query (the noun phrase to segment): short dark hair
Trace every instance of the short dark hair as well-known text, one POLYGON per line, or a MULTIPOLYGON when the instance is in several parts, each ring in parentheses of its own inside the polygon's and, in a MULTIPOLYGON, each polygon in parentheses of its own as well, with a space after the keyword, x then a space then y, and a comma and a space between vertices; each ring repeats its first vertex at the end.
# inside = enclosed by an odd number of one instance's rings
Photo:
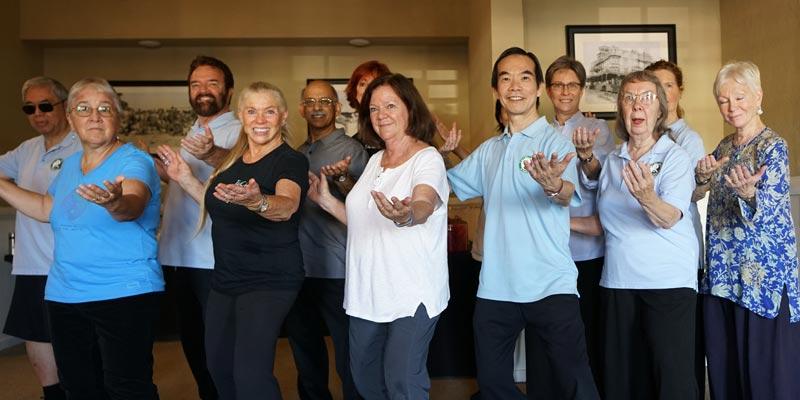
POLYGON ((375 78, 392 73, 386 65, 376 60, 370 60, 358 65, 353 72, 349 80, 345 89, 346 98, 351 107, 358 110, 359 106, 356 96, 358 83, 365 75, 373 75, 375 78))
MULTIPOLYGON (((645 70, 653 72, 660 70, 665 70, 671 72, 675 77, 676 83, 681 93, 684 89, 683 76, 681 69, 674 63, 661 59, 647 66, 645 70)), ((682 118, 684 115, 684 111, 679 104, 676 111, 679 118, 682 118)))
POLYGON ((584 87, 586 82, 586 74, 584 66, 580 62, 569 56, 563 55, 556 59, 547 69, 545 75, 545 82, 547 87, 551 87, 553 76, 558 70, 572 70, 576 75, 581 86, 584 87))
POLYGON ((495 105, 494 116, 497 123, 497 131, 501 133, 505 132, 505 124, 502 119, 502 105, 499 100, 495 100, 495 105))
MULTIPOLYGON (((492 88, 497 89, 498 77, 498 64, 505 58, 514 55, 520 55, 529 57, 534 62, 534 70, 537 86, 542 85, 544 81, 540 62, 534 53, 530 52, 518 47, 511 47, 502 52, 495 61, 492 72, 491 83, 492 88)), ((537 110, 539 105, 540 100, 537 96, 536 104, 537 110)))
POLYGON ((370 83, 365 92, 359 108, 359 130, 363 135, 362 137, 366 144, 384 149, 385 144, 374 129, 371 122, 369 109, 372 95, 375 89, 382 86, 389 86, 405 105, 408 111, 408 122, 406 134, 431 145, 437 128, 432 116, 420 94, 413 84, 411 80, 400 74, 389 74, 378 77, 370 83))
POLYGON ((202 55, 198 55, 191 63, 187 77, 187 83, 191 78, 192 73, 200 66, 207 66, 215 68, 219 70, 223 73, 224 77, 225 89, 229 92, 234 86, 234 77, 229 67, 222 61, 214 57, 202 55))
POLYGON ((620 84, 617 98, 616 133, 621 140, 626 142, 631 138, 626 128, 623 113, 623 100, 624 94, 623 90, 625 86, 630 83, 647 82, 653 83, 656 88, 656 93, 659 103, 659 110, 660 114, 653 129, 660 135, 669 134, 670 130, 666 124, 666 120, 668 116, 668 106, 666 94, 657 77, 650 71, 635 71, 630 73, 624 77, 620 84))

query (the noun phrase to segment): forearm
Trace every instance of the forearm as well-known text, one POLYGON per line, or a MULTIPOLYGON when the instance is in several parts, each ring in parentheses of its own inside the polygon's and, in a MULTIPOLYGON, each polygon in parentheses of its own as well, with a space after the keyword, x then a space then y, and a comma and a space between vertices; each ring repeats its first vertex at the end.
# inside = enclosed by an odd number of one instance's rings
POLYGON ((459 144, 453 151, 454 154, 462 160, 468 157, 470 153, 459 144))
POLYGON ((669 229, 677 223, 681 219, 682 213, 679 209, 660 199, 657 195, 653 194, 646 199, 639 201, 645 213, 653 224, 663 229, 669 229))
POLYGON ((343 224, 347 225, 346 208, 344 203, 333 196, 329 196, 319 203, 319 206, 343 224))
POLYGON ((209 153, 201 159, 205 162, 205 163, 215 168, 219 166, 229 153, 230 150, 214 145, 209 153))
POLYGON ((596 157, 593 157, 591 161, 587 162, 580 162, 581 169, 588 179, 592 180, 596 180, 599 178, 599 174, 601 170, 601 165, 599 161, 596 157))
POLYGON ((52 198, 48 195, 44 195, 24 189, 20 188, 14 183, 5 179, 0 179, 0 196, 13 207, 24 214, 32 218, 42 222, 49 222, 49 218, 52 207, 52 198))
MULTIPOLYGON (((271 221, 288 221, 299 208, 299 201, 286 196, 276 195, 263 195, 268 205, 266 210, 263 212, 254 211, 260 216, 271 221)), ((254 207, 247 207, 252 210, 254 207)))
POLYGON ((594 215, 583 217, 570 217, 570 231, 592 236, 599 236, 603 234, 603 229, 598 215, 594 215))
POLYGON ((432 214, 434 210, 434 206, 430 202, 423 200, 417 200, 411 202, 409 206, 411 210, 411 225, 417 225, 425 223, 432 214))
POLYGON ((117 200, 109 203, 104 206, 111 216, 117 221, 130 221, 139 218, 142 214, 149 198, 143 198, 141 195, 129 194, 127 195, 123 195, 117 200))
POLYGON ((189 194, 192 199, 199 204, 201 203, 205 194, 206 189, 204 183, 200 181, 196 178, 191 175, 178 180, 177 182, 186 193, 189 194))
POLYGON ((339 180, 338 177, 334 177, 333 181, 335 185, 341 194, 345 196, 351 191, 357 181, 348 173, 346 173, 343 180, 339 180))
POLYGON ((710 182, 706 182, 706 183, 701 185, 697 185, 692 193, 691 201, 696 202, 705 197, 706 193, 709 191, 710 187, 710 182))

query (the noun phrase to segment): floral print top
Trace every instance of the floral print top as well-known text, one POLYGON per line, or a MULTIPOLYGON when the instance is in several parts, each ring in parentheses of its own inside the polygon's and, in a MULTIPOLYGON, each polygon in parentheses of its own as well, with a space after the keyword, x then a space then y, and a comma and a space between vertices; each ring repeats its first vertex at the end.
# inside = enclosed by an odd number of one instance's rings
POLYGON ((800 321, 798 266, 795 232, 791 216, 788 149, 785 140, 768 127, 747 143, 740 146, 733 146, 734 135, 729 135, 722 140, 713 153, 717 160, 728 155, 731 159, 718 170, 712 178, 707 217, 707 271, 702 283, 702 291, 734 302, 758 315, 768 318, 775 318, 778 314, 784 287, 787 291, 791 323, 800 321), (725 185, 724 175, 736 164, 744 164, 754 172, 766 165, 766 171, 756 186, 756 197, 749 202, 739 198, 733 190, 725 185))

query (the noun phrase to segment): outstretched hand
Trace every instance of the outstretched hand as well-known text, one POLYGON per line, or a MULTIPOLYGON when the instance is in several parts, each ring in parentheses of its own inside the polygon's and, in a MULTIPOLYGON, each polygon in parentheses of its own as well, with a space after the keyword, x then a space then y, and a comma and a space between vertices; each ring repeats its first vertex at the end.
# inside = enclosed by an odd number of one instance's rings
POLYGON ((215 186, 213 194, 215 198, 226 203, 231 203, 253 209, 258 207, 262 200, 263 195, 257 182, 252 177, 246 182, 229 183, 231 184, 220 183, 215 186))
POLYGON ((577 156, 582 160, 586 160, 593 155, 593 149, 596 139, 600 132, 600 128, 597 128, 592 131, 584 127, 579 127, 572 133, 572 140, 577 152, 577 156))
POLYGON ((122 183, 126 178, 123 176, 117 176, 113 182, 106 180, 103 181, 104 188, 94 184, 80 184, 76 190, 76 193, 88 201, 94 203, 103 207, 107 207, 113 204, 123 196, 122 183))
POLYGON ((728 156, 723 157, 717 161, 713 155, 709 154, 703 158, 698 161, 695 169, 696 181, 701 182, 705 182, 711 179, 714 173, 722 166, 726 164, 729 160, 728 156))
POLYGON ((649 164, 642 162, 629 161, 624 167, 622 171, 623 175, 623 179, 628 189, 634 198, 640 202, 646 201, 656 195, 654 187, 654 177, 651 172, 649 164))
POLYGON ((397 224, 401 224, 409 220, 412 211, 410 207, 411 201, 411 197, 407 197, 401 200, 396 197, 389 199, 381 192, 375 191, 371 191, 371 194, 375 202, 379 212, 386 218, 391 220, 397 224))
POLYGON ((538 152, 531 155, 531 161, 525 161, 523 166, 533 179, 540 184, 546 193, 557 193, 563 186, 562 175, 571 161, 575 156, 576 152, 571 152, 567 154, 559 161, 557 152, 552 154, 549 160, 543 152, 538 152))
POLYGON ((204 160, 212 154, 214 146, 214 138, 211 129, 206 124, 202 133, 189 135, 182 139, 181 140, 181 147, 185 149, 189 153, 200 160, 204 160))
POLYGON ((724 176, 727 186, 734 190, 739 197, 743 199, 750 199, 754 198, 756 190, 756 185, 762 177, 766 171, 767 167, 766 165, 761 166, 757 172, 751 173, 749 168, 741 163, 731 168, 728 174, 724 176))
POLYGON ((326 174, 322 171, 319 176, 309 171, 308 173, 309 187, 307 194, 308 199, 321 206, 325 204, 328 201, 335 199, 330 192, 326 174))
POLYGON ((345 158, 335 163, 323 166, 320 170, 320 173, 325 175, 334 177, 348 174, 349 166, 351 162, 351 156, 346 156, 345 158))
POLYGON ((452 127, 448 130, 447 126, 439 120, 437 118, 436 125, 438 134, 443 139, 444 143, 439 147, 438 151, 443 154, 449 153, 455 150, 459 145, 462 138, 462 131, 457 126, 456 122, 453 122, 452 127))

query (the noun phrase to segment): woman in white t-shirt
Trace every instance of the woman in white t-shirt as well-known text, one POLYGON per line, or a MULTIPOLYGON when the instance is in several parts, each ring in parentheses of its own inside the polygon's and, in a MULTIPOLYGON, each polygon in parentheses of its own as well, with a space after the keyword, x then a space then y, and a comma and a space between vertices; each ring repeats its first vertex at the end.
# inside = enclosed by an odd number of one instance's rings
POLYGON ((367 399, 411 398, 427 400, 430 383, 426 367, 428 348, 439 315, 446 308, 449 297, 446 248, 447 204, 449 190, 443 158, 431 144, 436 127, 431 115, 411 81, 398 73, 376 78, 368 87, 361 104, 359 123, 366 140, 383 149, 371 157, 363 173, 344 203, 329 195, 327 177, 310 175, 309 198, 348 226, 347 263, 344 306, 350 318, 350 353, 352 374, 359 393, 367 399))

